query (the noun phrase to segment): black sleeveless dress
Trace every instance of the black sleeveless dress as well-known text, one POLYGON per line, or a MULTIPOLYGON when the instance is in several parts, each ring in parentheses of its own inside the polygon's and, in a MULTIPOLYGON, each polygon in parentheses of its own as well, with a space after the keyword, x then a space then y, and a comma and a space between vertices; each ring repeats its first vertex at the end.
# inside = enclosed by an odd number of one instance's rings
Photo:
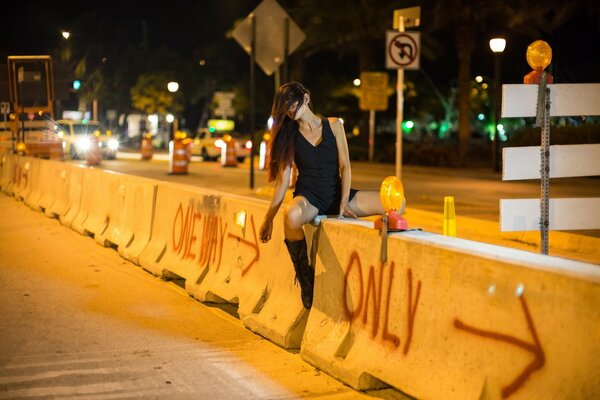
MULTIPOLYGON (((338 215, 341 197, 341 179, 339 169, 338 154, 336 140, 328 120, 322 119, 322 139, 315 147, 298 131, 296 136, 295 151, 295 162, 298 172, 298 176, 293 197, 302 196, 318 209, 319 215, 338 215)), ((349 202, 355 195, 358 190, 350 189, 349 202)))

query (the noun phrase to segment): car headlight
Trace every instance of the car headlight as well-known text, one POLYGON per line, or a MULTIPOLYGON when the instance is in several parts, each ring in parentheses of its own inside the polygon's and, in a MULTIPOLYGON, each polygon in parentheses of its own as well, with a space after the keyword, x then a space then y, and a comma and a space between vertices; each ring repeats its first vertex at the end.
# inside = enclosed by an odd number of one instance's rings
POLYGON ((108 148, 111 150, 117 150, 119 146, 119 144, 118 140, 114 139, 110 139, 108 142, 108 148))
POLYGON ((217 139, 214 143, 215 147, 220 148, 224 148, 226 146, 225 141, 221 139, 217 139))
POLYGON ((91 147, 91 142, 89 138, 82 138, 84 139, 80 139, 77 143, 77 148, 82 151, 88 151, 91 147))

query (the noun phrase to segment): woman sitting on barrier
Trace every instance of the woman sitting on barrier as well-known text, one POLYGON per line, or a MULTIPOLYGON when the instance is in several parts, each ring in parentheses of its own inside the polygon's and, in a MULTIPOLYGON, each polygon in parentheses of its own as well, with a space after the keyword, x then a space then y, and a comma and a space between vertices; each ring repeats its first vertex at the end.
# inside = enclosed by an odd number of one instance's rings
POLYGON ((345 216, 358 217, 383 213, 378 191, 358 191, 350 188, 351 174, 348 149, 343 124, 339 118, 318 118, 310 108, 310 93, 301 83, 291 82, 280 87, 274 97, 271 116, 273 120, 268 157, 268 182, 275 181, 275 188, 271 203, 260 229, 260 239, 264 244, 270 240, 273 228, 273 221, 289 187, 292 166, 294 163, 299 173, 292 199, 286 207, 284 215, 284 230, 285 242, 296 272, 296 279, 300 282, 302 303, 306 309, 310 309, 313 297, 314 275, 314 266, 309 266, 306 241, 304 236, 303 225, 311 221, 318 215, 335 215, 341 218, 345 216))

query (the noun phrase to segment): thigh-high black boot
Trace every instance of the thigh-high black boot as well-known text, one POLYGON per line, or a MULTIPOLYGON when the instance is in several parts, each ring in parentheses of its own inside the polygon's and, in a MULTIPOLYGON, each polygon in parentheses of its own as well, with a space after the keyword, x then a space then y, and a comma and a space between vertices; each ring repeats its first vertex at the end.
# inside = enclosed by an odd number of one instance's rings
POLYGON ((314 280, 314 271, 309 264, 306 241, 304 238, 300 240, 291 242, 286 239, 285 242, 296 272, 296 280, 300 283, 301 291, 301 297, 303 305, 306 309, 310 309, 312 305, 314 280))

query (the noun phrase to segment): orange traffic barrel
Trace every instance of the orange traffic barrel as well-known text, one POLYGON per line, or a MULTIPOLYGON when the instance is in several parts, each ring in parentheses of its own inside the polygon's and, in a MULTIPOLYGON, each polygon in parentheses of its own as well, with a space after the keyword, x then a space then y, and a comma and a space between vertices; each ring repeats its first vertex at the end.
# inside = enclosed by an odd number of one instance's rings
POLYGON ((100 164, 101 158, 98 141, 98 137, 95 135, 91 135, 88 137, 89 143, 89 148, 85 152, 85 156, 86 164, 91 165, 96 165, 100 164))
POLYGON ((224 135, 223 140, 224 144, 221 148, 221 165, 225 167, 237 167, 237 148, 236 150, 237 141, 230 135, 224 135))
POLYGON ((188 159, 186 145, 182 139, 176 138, 169 143, 169 174, 188 174, 188 159))
POLYGON ((188 138, 184 138, 183 141, 183 143, 185 147, 187 160, 188 160, 188 163, 191 162, 192 154, 192 139, 188 138))
POLYGON ((153 142, 152 137, 150 134, 146 134, 142 140, 141 145, 141 159, 144 160, 151 160, 153 156, 153 142))

